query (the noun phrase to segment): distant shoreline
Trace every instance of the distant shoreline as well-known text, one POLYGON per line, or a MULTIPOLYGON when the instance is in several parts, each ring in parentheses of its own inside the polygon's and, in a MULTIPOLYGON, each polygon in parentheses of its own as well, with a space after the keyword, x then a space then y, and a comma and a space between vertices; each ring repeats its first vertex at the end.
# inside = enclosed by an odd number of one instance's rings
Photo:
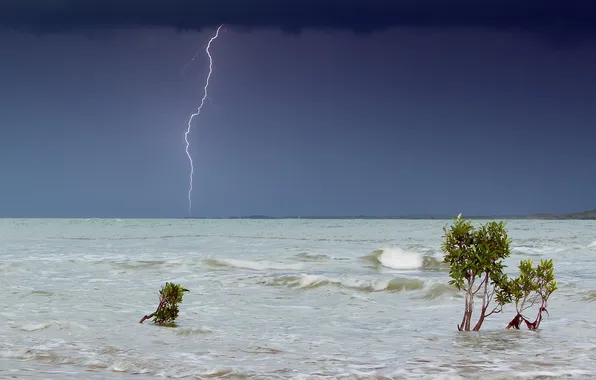
MULTIPOLYGON (((418 215, 402 216, 366 216, 362 215, 358 216, 290 216, 278 217, 262 215, 250 215, 248 216, 222 217, 185 217, 182 219, 251 219, 262 220, 295 219, 318 220, 353 220, 357 219, 376 220, 446 220, 451 219, 455 216, 442 216, 438 215, 430 216, 418 215)), ((558 214, 554 214, 546 213, 530 215, 520 215, 498 216, 492 215, 480 216, 462 216, 466 219, 479 220, 494 219, 511 220, 516 219, 545 220, 596 220, 596 210, 590 210, 576 213, 558 214)))
POLYGON ((553 214, 547 213, 532 215, 525 218, 530 219, 553 220, 596 220, 596 209, 592 210, 589 210, 581 212, 574 213, 560 214, 553 214))

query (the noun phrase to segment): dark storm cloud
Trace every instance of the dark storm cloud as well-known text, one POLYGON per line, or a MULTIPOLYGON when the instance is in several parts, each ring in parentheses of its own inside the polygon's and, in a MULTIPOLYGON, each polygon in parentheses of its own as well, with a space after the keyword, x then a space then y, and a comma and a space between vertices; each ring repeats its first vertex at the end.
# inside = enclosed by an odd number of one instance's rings
POLYGON ((542 1, 530 0, 193 0, 0 0, 0 25, 11 28, 41 33, 70 31, 78 29, 125 27, 170 27, 182 30, 198 30, 222 23, 242 29, 269 28, 279 28, 288 32, 298 32, 306 28, 345 29, 357 32, 367 32, 394 27, 473 27, 532 32, 566 38, 582 35, 593 35, 596 28, 596 6, 593 0, 542 1))

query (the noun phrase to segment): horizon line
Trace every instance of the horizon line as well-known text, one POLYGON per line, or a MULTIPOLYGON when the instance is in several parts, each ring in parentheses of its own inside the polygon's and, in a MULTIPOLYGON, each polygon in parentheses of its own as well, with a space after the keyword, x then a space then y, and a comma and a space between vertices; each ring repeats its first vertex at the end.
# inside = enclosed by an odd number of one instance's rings
MULTIPOLYGON (((274 216, 259 214, 253 214, 251 215, 229 216, 196 216, 156 217, 112 216, 97 217, 89 216, 85 217, 53 216, 0 216, 0 219, 82 219, 86 220, 91 219, 149 219, 166 220, 187 219, 210 220, 224 220, 228 219, 235 220, 241 219, 272 220, 290 219, 325 220, 341 219, 348 220, 368 219, 385 220, 438 220, 454 219, 457 215, 426 214, 400 215, 320 215, 322 216, 308 215, 304 216, 298 215, 274 216)), ((463 219, 572 219, 596 219, 596 209, 577 212, 565 213, 553 213, 515 214, 474 215, 466 216, 462 213, 463 219)))

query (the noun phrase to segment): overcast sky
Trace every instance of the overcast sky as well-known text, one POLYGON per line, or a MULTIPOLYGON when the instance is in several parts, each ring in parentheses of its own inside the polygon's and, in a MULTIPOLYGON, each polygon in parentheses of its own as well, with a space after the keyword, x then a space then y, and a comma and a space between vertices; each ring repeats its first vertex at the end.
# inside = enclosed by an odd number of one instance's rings
POLYGON ((595 6, 589 2, 534 2, 524 10, 507 0, 479 6, 477 2, 455 0, 448 9, 439 1, 344 1, 341 8, 331 8, 332 1, 255 1, 249 9, 244 2, 226 0, 205 8, 180 0, 143 2, 144 8, 135 9, 139 1, 120 2, 7 0, 0 3, 0 217, 187 217, 189 162, 185 152, 184 133, 188 118, 200 103, 209 60, 203 50, 220 22, 225 24, 211 48, 214 64, 208 100, 193 124, 189 139, 195 167, 192 216, 285 215, 439 215, 517 214, 576 211, 596 208, 596 79, 595 6), (197 58, 181 71, 198 50, 197 58))

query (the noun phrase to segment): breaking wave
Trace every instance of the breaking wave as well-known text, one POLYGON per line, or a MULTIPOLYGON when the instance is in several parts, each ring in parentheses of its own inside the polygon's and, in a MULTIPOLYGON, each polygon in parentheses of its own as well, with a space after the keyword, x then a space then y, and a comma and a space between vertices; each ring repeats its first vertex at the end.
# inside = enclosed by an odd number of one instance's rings
POLYGON ((596 301, 596 290, 592 290, 584 293, 583 298, 586 301, 590 303, 596 301))
POLYGON ((288 264, 265 261, 252 261, 248 260, 226 259, 205 259, 204 263, 212 267, 225 268, 231 268, 246 269, 258 271, 269 270, 298 270, 303 269, 303 265, 299 263, 288 264))
POLYGON ((432 285, 425 294, 416 298, 420 299, 429 300, 433 300, 444 297, 462 297, 456 288, 448 284, 441 283, 437 283, 432 285))
POLYGON ((23 266, 18 263, 12 263, 8 262, 10 263, 0 263, 0 273, 2 273, 5 275, 9 275, 21 273, 26 273, 27 271, 23 266))
POLYGON ((593 241, 592 243, 588 245, 588 248, 596 248, 596 241, 593 241))
MULTIPOLYGON (((135 270, 152 269, 168 265, 172 266, 177 264, 176 263, 172 263, 162 260, 139 260, 135 261, 130 260, 126 261, 114 261, 109 263, 117 268, 135 270)), ((95 263, 103 263, 102 261, 95 263)))
POLYGON ((518 247, 513 247, 511 251, 514 253, 519 253, 530 256, 541 256, 545 254, 560 253, 565 251, 568 249, 561 247, 538 247, 520 246, 516 246, 518 247))
POLYGON ((265 285, 276 286, 283 286, 298 289, 313 289, 325 286, 335 286, 363 292, 395 292, 417 290, 423 289, 425 284, 423 280, 419 279, 405 278, 377 279, 360 280, 347 278, 334 278, 321 275, 302 274, 300 275, 288 275, 266 278, 262 281, 265 285))
POLYGON ((208 334, 213 332, 211 328, 207 327, 204 327, 200 328, 193 328, 181 329, 177 331, 176 335, 181 336, 187 336, 204 334, 208 334))
POLYGON ((439 270, 448 267, 442 261, 436 257, 424 255, 420 253, 404 250, 398 247, 391 248, 384 248, 375 250, 370 254, 363 257, 363 261, 374 265, 388 268, 401 270, 430 269, 439 270))
POLYGON ((258 374, 245 372, 215 366, 209 367, 212 357, 207 354, 202 356, 207 359, 202 362, 195 361, 196 355, 183 354, 176 360, 163 360, 163 356, 147 355, 143 357, 138 357, 124 350, 113 347, 109 347, 102 349, 84 347, 67 353, 58 351, 68 344, 64 341, 59 341, 48 344, 29 347, 4 349, 0 348, 0 359, 34 360, 44 363, 74 366, 70 370, 76 374, 74 378, 92 378, 88 373, 105 374, 100 378, 109 377, 109 372, 127 374, 147 377, 186 378, 191 373, 198 378, 223 379, 248 379, 258 374))
POLYGON ((322 254, 318 254, 307 252, 304 252, 300 253, 295 256, 298 260, 303 261, 311 261, 320 262, 329 260, 329 256, 322 254))
POLYGON ((48 321, 17 323, 13 321, 8 321, 8 325, 12 328, 25 332, 32 332, 44 330, 48 329, 61 330, 71 330, 75 329, 82 330, 86 330, 89 328, 87 326, 79 323, 73 322, 53 320, 48 320, 48 321))

